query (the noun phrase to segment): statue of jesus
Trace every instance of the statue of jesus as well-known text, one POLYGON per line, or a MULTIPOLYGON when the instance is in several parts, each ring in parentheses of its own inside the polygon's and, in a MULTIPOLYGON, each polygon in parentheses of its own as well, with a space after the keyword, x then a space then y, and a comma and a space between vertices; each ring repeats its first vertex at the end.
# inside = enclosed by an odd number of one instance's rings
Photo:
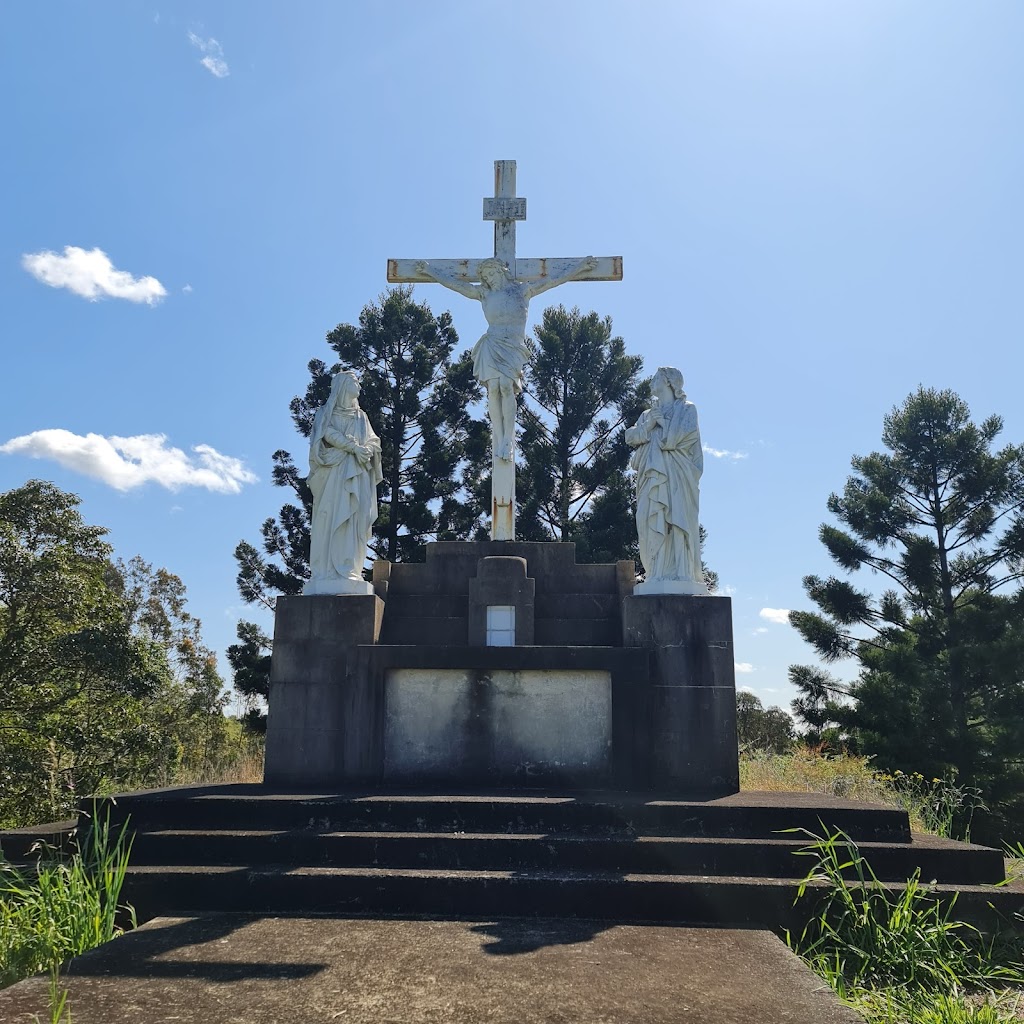
POLYGON ((486 388, 494 458, 509 462, 513 460, 515 429, 516 397, 523 387, 523 371, 529 356, 526 335, 529 300, 535 296, 593 270, 597 264, 595 257, 587 257, 572 264, 560 275, 525 281, 517 280, 504 262, 495 258, 483 259, 479 264, 480 284, 469 282, 424 260, 415 264, 416 272, 481 303, 488 328, 472 349, 474 376, 486 388))

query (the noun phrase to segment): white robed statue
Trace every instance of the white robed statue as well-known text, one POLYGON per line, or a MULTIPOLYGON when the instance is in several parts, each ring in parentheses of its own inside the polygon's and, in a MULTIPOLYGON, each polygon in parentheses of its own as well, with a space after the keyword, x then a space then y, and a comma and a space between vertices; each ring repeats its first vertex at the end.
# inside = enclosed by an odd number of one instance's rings
POLYGON ((701 565, 699 527, 699 482, 703 469, 703 454, 696 407, 686 400, 681 372, 677 368, 661 367, 652 380, 653 404, 634 425, 626 430, 625 439, 634 450, 630 465, 636 472, 637 511, 636 516, 641 561, 645 570, 646 580, 635 588, 635 593, 707 594, 701 565))
POLYGON ((356 376, 349 370, 334 375, 328 400, 316 413, 310 438, 308 485, 313 495, 310 561, 311 577, 303 588, 303 594, 372 594, 372 587, 363 579, 362 572, 372 528, 378 513, 376 489, 382 478, 380 441, 358 403, 360 387, 356 376))

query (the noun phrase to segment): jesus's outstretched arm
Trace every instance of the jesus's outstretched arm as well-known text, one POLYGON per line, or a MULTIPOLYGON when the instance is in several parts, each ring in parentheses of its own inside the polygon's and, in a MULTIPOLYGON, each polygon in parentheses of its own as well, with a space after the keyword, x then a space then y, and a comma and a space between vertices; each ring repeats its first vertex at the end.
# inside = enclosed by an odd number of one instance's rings
POLYGON ((594 256, 588 256, 570 265, 570 267, 560 275, 543 278, 529 283, 526 289, 527 297, 530 298, 576 278, 582 274, 595 269, 598 261, 594 256))
POLYGON ((417 273, 429 277, 437 283, 475 300, 480 300, 481 296, 478 286, 459 277, 439 267, 434 267, 426 260, 416 261, 415 268, 417 273))

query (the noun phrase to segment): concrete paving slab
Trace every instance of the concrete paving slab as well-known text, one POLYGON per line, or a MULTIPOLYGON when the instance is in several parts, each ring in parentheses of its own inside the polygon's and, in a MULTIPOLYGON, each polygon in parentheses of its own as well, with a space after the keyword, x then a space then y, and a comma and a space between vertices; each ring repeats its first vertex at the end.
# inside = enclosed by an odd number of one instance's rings
MULTIPOLYGON (((274 1024, 301 1021, 339 1021, 345 1024, 546 1024, 642 1022, 646 1024, 863 1024, 773 935, 766 931, 625 925, 596 921, 515 918, 489 921, 360 919, 213 914, 184 918, 160 918, 72 962, 65 977, 74 1024, 165 1024, 274 1024)), ((47 977, 28 979, 0 993, 0 1020, 14 1024, 49 1018, 47 977)))

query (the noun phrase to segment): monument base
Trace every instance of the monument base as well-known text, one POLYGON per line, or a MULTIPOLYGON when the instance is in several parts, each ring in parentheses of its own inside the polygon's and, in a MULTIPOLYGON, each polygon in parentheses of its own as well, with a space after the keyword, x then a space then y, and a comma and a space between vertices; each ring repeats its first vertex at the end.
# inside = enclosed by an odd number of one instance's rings
POLYGON ((734 669, 729 598, 656 593, 633 597, 634 564, 577 565, 572 543, 443 542, 428 545, 426 563, 375 563, 374 595, 292 596, 278 599, 272 664, 265 778, 270 784, 332 787, 354 784, 446 785, 463 788, 488 785, 604 787, 702 797, 722 796, 738 791, 734 669), (507 628, 490 627, 498 612, 507 628))

